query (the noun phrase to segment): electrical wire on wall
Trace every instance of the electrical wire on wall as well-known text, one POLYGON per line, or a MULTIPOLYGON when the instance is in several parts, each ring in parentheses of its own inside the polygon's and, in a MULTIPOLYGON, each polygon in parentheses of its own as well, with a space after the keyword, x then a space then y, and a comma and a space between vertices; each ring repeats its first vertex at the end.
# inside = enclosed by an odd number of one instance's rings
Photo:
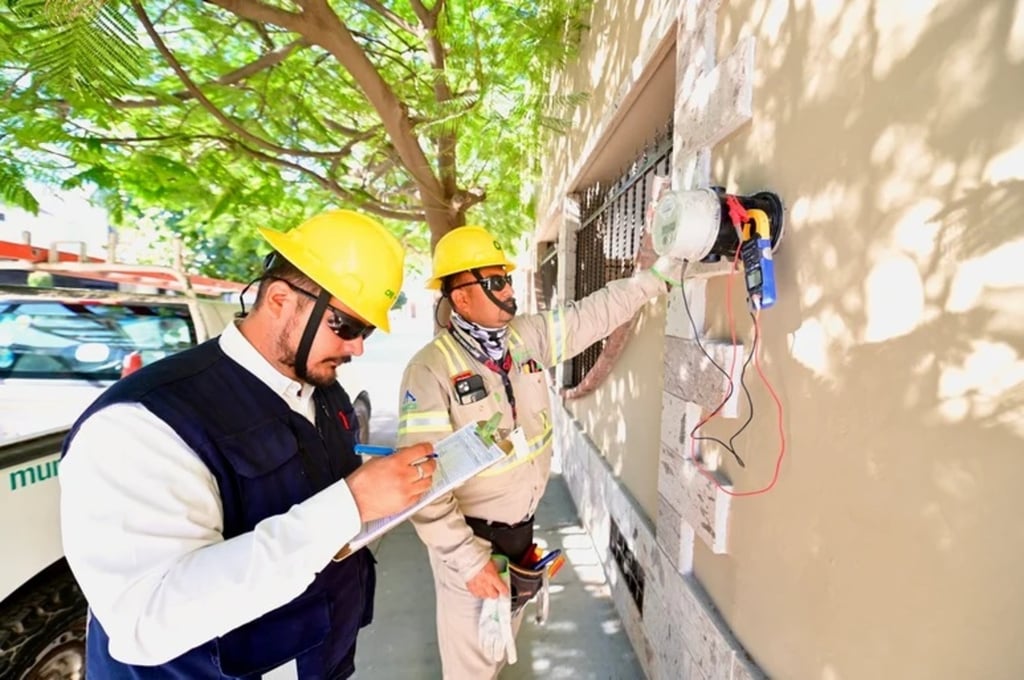
MULTIPOLYGON (((685 271, 679 282, 685 308, 697 346, 714 367, 728 379, 728 389, 723 399, 714 410, 699 421, 690 431, 690 450, 687 458, 692 461, 699 471, 703 475, 725 494, 735 497, 744 497, 764 494, 774 488, 778 481, 786 449, 782 403, 764 372, 760 362, 761 335, 760 320, 760 309, 756 308, 750 314, 753 324, 753 336, 750 352, 743 364, 740 373, 740 386, 744 393, 748 406, 748 417, 729 438, 727 442, 712 436, 700 435, 696 432, 717 416, 732 396, 735 390, 733 379, 738 350, 736 323, 732 302, 732 285, 737 274, 741 248, 737 247, 732 263, 732 268, 726 279, 726 307, 733 352, 729 372, 714 359, 701 342, 699 333, 689 305, 684 285, 685 271), (751 491, 735 491, 723 487, 714 474, 706 468, 698 458, 695 450, 697 441, 711 441, 720 445, 733 456, 741 467, 747 467, 736 448, 735 441, 754 419, 754 404, 745 380, 746 371, 751 361, 774 402, 776 406, 779 437, 779 449, 772 478, 764 487, 751 491)), ((738 222, 744 216, 738 215, 733 218, 738 222)))

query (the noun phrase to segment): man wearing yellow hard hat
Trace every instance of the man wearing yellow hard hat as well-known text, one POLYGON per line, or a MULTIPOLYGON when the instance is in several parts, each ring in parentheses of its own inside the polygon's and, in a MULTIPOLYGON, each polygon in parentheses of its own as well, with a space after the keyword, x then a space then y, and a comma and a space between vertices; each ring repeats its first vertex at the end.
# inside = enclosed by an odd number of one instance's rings
POLYGON ((219 337, 136 371, 107 390, 79 419, 66 440, 61 470, 62 528, 66 557, 90 605, 86 668, 89 678, 253 678, 277 668, 275 676, 319 680, 349 677, 353 673, 356 635, 373 618, 374 558, 364 549, 337 563, 332 559, 366 522, 392 514, 416 501, 430 486, 435 467, 429 442, 362 465, 354 450, 358 423, 348 396, 335 379, 338 367, 363 352, 363 342, 377 328, 388 330, 388 313, 402 285, 404 254, 401 244, 374 219, 341 209, 319 215, 286 233, 259 230, 275 251, 267 260, 253 310, 219 337))
MULTIPOLYGON (((631 318, 648 300, 667 291, 663 275, 678 274, 671 269, 658 274, 648 269, 629 279, 614 281, 581 301, 540 314, 518 315, 510 273, 515 267, 496 240, 481 226, 464 226, 449 232, 436 245, 429 287, 440 291, 453 309, 449 326, 416 354, 407 367, 402 380, 399 428, 399 444, 433 443, 470 422, 486 421, 500 413, 499 431, 511 432, 514 451, 508 458, 417 513, 412 522, 427 548, 435 582, 439 646, 445 679, 456 680, 494 678, 504 664, 516 662, 515 638, 525 603, 542 579, 542 570, 520 569, 517 565, 530 567, 534 514, 549 477, 553 437, 546 369, 579 353, 631 318), (511 561, 508 575, 501 568, 511 561)), ((657 264, 665 269, 680 265, 664 259, 657 264)))

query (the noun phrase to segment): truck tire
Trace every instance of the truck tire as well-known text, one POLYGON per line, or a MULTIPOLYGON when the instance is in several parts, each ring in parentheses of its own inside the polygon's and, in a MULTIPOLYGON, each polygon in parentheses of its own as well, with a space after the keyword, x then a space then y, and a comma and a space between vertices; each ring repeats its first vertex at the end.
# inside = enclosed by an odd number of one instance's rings
POLYGON ((82 680, 85 676, 85 639, 87 606, 84 597, 67 567, 0 607, 0 678, 15 680, 82 680))
POLYGON ((370 431, 371 407, 368 397, 365 392, 359 395, 353 403, 353 409, 359 422, 358 441, 365 444, 369 443, 370 431))

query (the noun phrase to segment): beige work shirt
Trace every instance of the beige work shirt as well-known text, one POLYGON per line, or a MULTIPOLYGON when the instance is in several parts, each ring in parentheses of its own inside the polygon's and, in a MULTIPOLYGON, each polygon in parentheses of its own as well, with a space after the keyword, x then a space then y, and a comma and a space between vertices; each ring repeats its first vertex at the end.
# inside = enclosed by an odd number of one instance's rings
POLYGON ((573 357, 629 320, 647 300, 665 292, 665 284, 647 270, 631 278, 614 281, 584 299, 544 313, 518 316, 511 321, 508 345, 513 364, 509 374, 516 406, 515 419, 500 375, 472 356, 445 330, 413 356, 403 375, 397 445, 403 447, 422 442, 436 442, 469 422, 486 421, 495 413, 503 414, 499 428, 522 428, 526 440, 507 463, 499 463, 423 509, 411 519, 422 541, 450 568, 468 580, 482 568, 492 553, 489 542, 475 536, 463 518, 467 516, 513 524, 532 516, 544 492, 550 470, 553 434, 547 368, 573 357), (482 376, 487 396, 470 404, 461 404, 454 389, 455 377, 468 373, 482 376))

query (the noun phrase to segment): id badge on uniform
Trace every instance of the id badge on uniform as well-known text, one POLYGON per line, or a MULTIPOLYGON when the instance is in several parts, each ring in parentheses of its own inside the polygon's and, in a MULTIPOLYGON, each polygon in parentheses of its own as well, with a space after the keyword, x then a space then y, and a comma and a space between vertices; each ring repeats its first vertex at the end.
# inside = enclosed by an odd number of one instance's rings
POLYGON ((507 439, 512 445, 512 453, 511 458, 514 460, 522 460, 529 456, 529 447, 523 427, 517 427, 508 434, 507 439))

